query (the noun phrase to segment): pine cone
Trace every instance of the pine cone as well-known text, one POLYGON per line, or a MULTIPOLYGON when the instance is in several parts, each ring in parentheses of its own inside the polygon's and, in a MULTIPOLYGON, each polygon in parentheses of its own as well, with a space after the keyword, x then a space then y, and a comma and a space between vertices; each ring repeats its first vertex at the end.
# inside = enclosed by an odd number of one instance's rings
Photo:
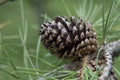
POLYGON ((41 40, 43 44, 50 52, 51 53, 59 56, 60 57, 70 57, 74 58, 73 57, 77 58, 82 57, 88 54, 92 54, 95 53, 98 47, 98 45, 97 36, 95 31, 90 23, 81 19, 81 18, 76 19, 75 17, 70 17, 70 22, 65 18, 67 17, 55 17, 55 21, 48 22, 43 24, 42 26, 41 24, 40 36, 41 34, 41 40))

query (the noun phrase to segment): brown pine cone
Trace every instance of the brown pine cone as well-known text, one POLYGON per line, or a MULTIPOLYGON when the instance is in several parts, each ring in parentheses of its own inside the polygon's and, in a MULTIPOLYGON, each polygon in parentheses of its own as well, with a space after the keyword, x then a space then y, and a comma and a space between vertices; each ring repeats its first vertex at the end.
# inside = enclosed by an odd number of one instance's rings
POLYGON ((73 57, 77 58, 82 57, 88 54, 92 54, 95 53, 98 47, 98 43, 97 36, 95 30, 94 31, 92 24, 91 26, 90 22, 84 21, 83 19, 79 18, 76 19, 75 17, 70 17, 70 21, 67 20, 66 17, 61 17, 57 16, 59 17, 55 17, 55 21, 48 22, 43 24, 42 26, 41 24, 40 36, 41 34, 41 40, 43 44, 50 52, 51 53, 59 56, 60 57, 69 57, 73 58, 73 57))

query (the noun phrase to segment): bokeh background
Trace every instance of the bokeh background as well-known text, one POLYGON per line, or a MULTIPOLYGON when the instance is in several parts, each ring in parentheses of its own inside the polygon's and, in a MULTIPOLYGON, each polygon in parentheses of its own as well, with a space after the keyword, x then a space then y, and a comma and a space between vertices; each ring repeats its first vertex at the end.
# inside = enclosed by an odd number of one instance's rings
MULTIPOLYGON (((46 70, 51 70, 55 68, 48 66, 50 63, 50 65, 54 65, 55 67, 59 66, 68 60, 63 60, 56 57, 50 54, 49 53, 42 45, 38 45, 39 41, 39 34, 38 34, 40 27, 41 24, 47 20, 52 19, 54 19, 55 16, 69 16, 69 10, 71 14, 71 15, 78 16, 82 14, 80 14, 78 15, 76 11, 77 7, 79 10, 80 2, 82 1, 78 0, 15 0, 13 1, 9 1, 6 3, 2 5, 0 5, 0 47, 0 80, 16 80, 18 79, 11 75, 14 74, 18 75, 16 71, 19 71, 21 76, 25 79, 22 80, 30 80, 31 74, 32 76, 31 80, 35 80, 33 79, 36 78, 36 72, 34 71, 28 72, 28 74, 26 69, 46 70), (21 41, 22 36, 25 40, 26 38, 25 43, 22 44, 22 39, 21 41), (38 55, 37 59, 38 58, 40 58, 38 61, 38 63, 36 63, 36 55, 38 55), (29 55, 29 57, 26 57, 27 52, 29 55), (49 62, 48 63, 46 66, 45 62, 46 63, 45 61, 49 62), (30 59, 32 62, 32 64, 31 65, 30 59), (27 27, 27 28, 24 27, 28 26, 27 27), (36 53, 38 52, 39 54, 36 53), (37 66, 32 66, 35 65, 37 66), (27 30, 27 34, 26 32, 27 30)), ((110 7, 111 1, 112 0, 105 0, 105 3, 106 9, 110 7)), ((94 4, 99 6, 101 5, 101 1, 99 0, 92 0, 94 6, 94 4)), ((115 61, 116 65, 115 64, 116 67, 120 65, 119 60, 120 62, 120 60, 118 57, 115 61)), ((120 71, 120 70, 118 67, 117 69, 120 71)), ((45 73, 41 73, 39 74, 43 74, 45 73)), ((87 8, 90 6, 86 7, 87 8)))

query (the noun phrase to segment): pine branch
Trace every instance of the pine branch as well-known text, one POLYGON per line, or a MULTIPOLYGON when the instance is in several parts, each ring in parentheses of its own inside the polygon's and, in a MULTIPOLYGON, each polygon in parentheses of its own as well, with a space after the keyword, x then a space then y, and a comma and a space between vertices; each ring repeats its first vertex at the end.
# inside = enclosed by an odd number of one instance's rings
MULTIPOLYGON (((102 73, 102 75, 98 78, 101 80, 107 80, 105 79, 109 78, 110 71, 112 70, 112 65, 113 67, 112 63, 113 65, 113 59, 112 61, 113 58, 118 56, 120 52, 120 40, 117 41, 113 42, 112 42, 108 44, 101 47, 102 51, 100 54, 104 54, 106 58, 106 66, 103 68, 102 73)), ((115 80, 117 79, 112 79, 115 80)))
MULTIPOLYGON (((99 76, 99 80, 112 80, 110 79, 114 80, 118 80, 115 73, 113 71, 113 67, 112 69, 113 63, 112 59, 117 56, 119 55, 120 51, 120 40, 117 41, 113 42, 112 42, 105 45, 101 46, 98 60, 98 62, 96 65, 96 59, 97 59, 96 55, 88 60, 89 62, 86 64, 88 68, 93 69, 91 70, 95 71, 100 68, 102 68, 101 72, 100 73, 101 75, 99 76)), ((84 62, 82 57, 81 59, 72 60, 74 61, 68 63, 61 66, 57 69, 54 70, 49 73, 48 73, 43 76, 52 76, 50 75, 55 76, 51 74, 55 73, 61 69, 67 70, 76 71, 78 72, 78 76, 76 77, 80 77, 82 66, 84 62)), ((43 77, 41 78, 38 79, 40 80, 45 80, 45 78, 43 77)))

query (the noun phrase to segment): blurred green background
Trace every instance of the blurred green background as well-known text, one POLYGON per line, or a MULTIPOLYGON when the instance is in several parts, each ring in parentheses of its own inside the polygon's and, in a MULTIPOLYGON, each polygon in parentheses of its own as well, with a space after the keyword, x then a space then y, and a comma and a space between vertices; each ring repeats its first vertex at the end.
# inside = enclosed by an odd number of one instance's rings
MULTIPOLYGON (((31 55, 36 55, 39 38, 38 31, 39 33, 40 26, 48 17, 52 19, 54 19, 55 16, 64 16, 62 15, 68 16, 70 10, 71 15, 78 16, 78 15, 76 12, 76 8, 79 8, 80 2, 80 0, 16 0, 14 1, 10 1, 0 6, 0 26, 4 26, 1 28, 0 28, 0 80, 16 80, 16 78, 10 75, 7 72, 13 73, 15 72, 15 68, 14 70, 13 65, 16 67, 30 68, 34 68, 33 67, 29 61, 28 59, 28 63, 26 66, 24 59, 25 61, 24 54, 24 47, 22 43, 20 35, 20 30, 23 34, 21 35, 24 35, 25 31, 24 24, 25 22, 25 27, 27 24, 27 35, 26 44, 27 52, 31 55), (69 11, 66 10, 70 9, 69 10, 69 11), (12 63, 12 64, 10 63, 11 61, 12 63), (2 71, 1 69, 3 69, 2 71)), ((58 66, 62 64, 63 62, 62 60, 48 53, 48 51, 46 51, 42 45, 40 45, 39 52, 39 58, 41 58, 46 61, 47 61, 57 67, 58 66)), ((51 70, 54 68, 50 67, 43 62, 39 61, 38 68, 34 67, 37 69, 47 70, 51 70)), ((29 73, 22 73, 24 74, 20 74, 24 79, 25 80, 30 80, 28 74, 31 74, 29 73)), ((92 3, 99 6, 101 5, 100 0, 93 0, 94 3, 92 3)), ((108 3, 106 5, 106 9, 110 7, 109 6, 111 2, 111 0, 107 0, 104 2, 108 3)), ((33 63, 34 66, 36 62, 36 58, 32 57, 30 57, 33 63)), ((33 73, 32 77, 35 78, 37 77, 33 73)), ((115 66, 119 66, 120 64, 120 63, 116 62, 117 63, 119 63, 115 66)), ((118 61, 119 61, 118 57, 117 60, 118 61)), ((87 6, 86 8, 88 8, 87 6)), ((65 59, 64 61, 66 61, 65 59)))

